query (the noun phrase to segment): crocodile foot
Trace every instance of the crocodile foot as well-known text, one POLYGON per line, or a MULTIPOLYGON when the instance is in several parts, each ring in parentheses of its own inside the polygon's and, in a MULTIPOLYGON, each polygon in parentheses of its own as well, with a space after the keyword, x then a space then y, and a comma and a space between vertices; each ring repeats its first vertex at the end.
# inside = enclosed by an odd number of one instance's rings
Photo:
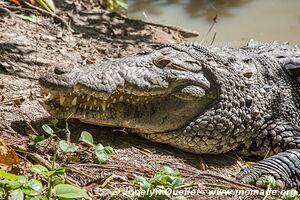
POLYGON ((242 182, 251 184, 256 185, 260 187, 266 187, 266 177, 271 176, 276 180, 276 187, 280 188, 284 188, 288 187, 289 188, 293 187, 300 188, 300 149, 292 149, 294 150, 289 150, 280 153, 258 162, 252 166, 244 168, 237 176, 237 179, 242 182))

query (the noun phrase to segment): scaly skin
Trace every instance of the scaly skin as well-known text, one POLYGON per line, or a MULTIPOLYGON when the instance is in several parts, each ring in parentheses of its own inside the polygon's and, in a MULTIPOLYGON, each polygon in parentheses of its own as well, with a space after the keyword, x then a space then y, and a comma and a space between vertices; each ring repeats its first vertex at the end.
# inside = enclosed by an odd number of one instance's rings
POLYGON ((236 150, 243 155, 272 156, 239 173, 238 177, 241 181, 259 184, 266 175, 273 175, 282 186, 295 187, 300 187, 300 159, 299 98, 299 86, 297 80, 297 72, 300 61, 300 51, 298 47, 285 44, 264 44, 256 42, 250 42, 248 46, 237 49, 230 48, 206 47, 194 44, 190 45, 185 44, 166 46, 159 49, 124 58, 67 70, 56 70, 56 74, 51 73, 40 78, 40 84, 45 91, 51 95, 44 105, 50 114, 58 118, 66 118, 72 113, 72 117, 88 123, 104 126, 121 127, 156 142, 165 143, 190 152, 216 154, 236 150))

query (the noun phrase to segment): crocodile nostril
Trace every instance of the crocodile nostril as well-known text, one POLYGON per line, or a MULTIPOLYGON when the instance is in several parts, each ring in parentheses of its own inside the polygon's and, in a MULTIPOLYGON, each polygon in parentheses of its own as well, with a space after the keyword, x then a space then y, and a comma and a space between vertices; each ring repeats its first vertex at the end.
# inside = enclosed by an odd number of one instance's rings
POLYGON ((60 75, 70 72, 72 69, 73 68, 69 65, 61 65, 56 67, 55 66, 54 72, 55 74, 60 75))

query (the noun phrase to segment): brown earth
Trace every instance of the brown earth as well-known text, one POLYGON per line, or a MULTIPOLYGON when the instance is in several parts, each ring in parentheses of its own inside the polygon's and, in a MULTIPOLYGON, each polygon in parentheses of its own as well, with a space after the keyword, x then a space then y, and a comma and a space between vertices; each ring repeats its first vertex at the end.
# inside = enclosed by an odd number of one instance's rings
MULTIPOLYGON (((40 93, 40 88, 37 81, 39 76, 48 71, 52 71, 56 66, 89 64, 124 56, 159 46, 165 43, 176 43, 184 41, 184 37, 191 36, 195 33, 180 29, 128 19, 123 16, 73 1, 57 1, 56 5, 60 16, 55 18, 38 12, 39 23, 37 24, 20 19, 17 15, 25 15, 25 10, 12 8, 13 5, 0 1, 0 137, 15 149, 21 159, 21 173, 27 173, 29 166, 33 163, 41 163, 49 166, 51 157, 57 147, 57 141, 52 141, 49 146, 36 148, 32 145, 30 134, 44 134, 40 126, 48 122, 52 119, 39 103, 44 98, 40 93)), ((195 155, 177 150, 166 145, 157 144, 147 141, 132 134, 124 134, 124 131, 109 129, 85 124, 75 120, 70 120, 69 124, 73 142, 77 142, 81 131, 85 130, 93 134, 95 143, 113 146, 114 154, 107 164, 94 164, 91 156, 84 157, 77 155, 78 161, 65 160, 64 164, 58 160, 57 165, 67 167, 68 181, 86 189, 92 195, 93 199, 109 199, 108 194, 114 190, 132 186, 134 177, 138 175, 149 177, 162 166, 166 165, 178 170, 185 179, 185 187, 196 188, 203 192, 212 189, 250 189, 255 187, 240 184, 235 181, 235 176, 240 170, 243 160, 234 153, 213 156, 209 155, 195 155), (103 188, 99 187, 106 180, 111 180, 103 188)), ((263 197, 248 197, 218 196, 203 194, 196 196, 191 196, 187 199, 259 199, 263 197)), ((64 128, 64 120, 59 125, 64 128)))

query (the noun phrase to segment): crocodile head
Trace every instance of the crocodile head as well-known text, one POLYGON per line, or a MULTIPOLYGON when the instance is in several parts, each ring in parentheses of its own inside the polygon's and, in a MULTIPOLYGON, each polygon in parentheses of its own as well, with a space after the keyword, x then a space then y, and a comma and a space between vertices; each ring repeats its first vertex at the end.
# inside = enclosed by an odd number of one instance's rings
POLYGON ((52 116, 59 118, 66 118, 71 115, 72 118, 76 118, 84 122, 104 126, 128 128, 131 132, 153 133, 158 132, 165 132, 181 128, 187 124, 198 115, 204 112, 218 97, 218 88, 213 80, 212 74, 208 70, 204 68, 201 59, 195 59, 190 53, 191 48, 184 45, 166 47, 148 52, 144 52, 130 57, 112 60, 97 64, 78 67, 68 70, 47 74, 41 77, 39 81, 43 89, 48 95, 48 99, 44 101, 44 106, 52 116))

